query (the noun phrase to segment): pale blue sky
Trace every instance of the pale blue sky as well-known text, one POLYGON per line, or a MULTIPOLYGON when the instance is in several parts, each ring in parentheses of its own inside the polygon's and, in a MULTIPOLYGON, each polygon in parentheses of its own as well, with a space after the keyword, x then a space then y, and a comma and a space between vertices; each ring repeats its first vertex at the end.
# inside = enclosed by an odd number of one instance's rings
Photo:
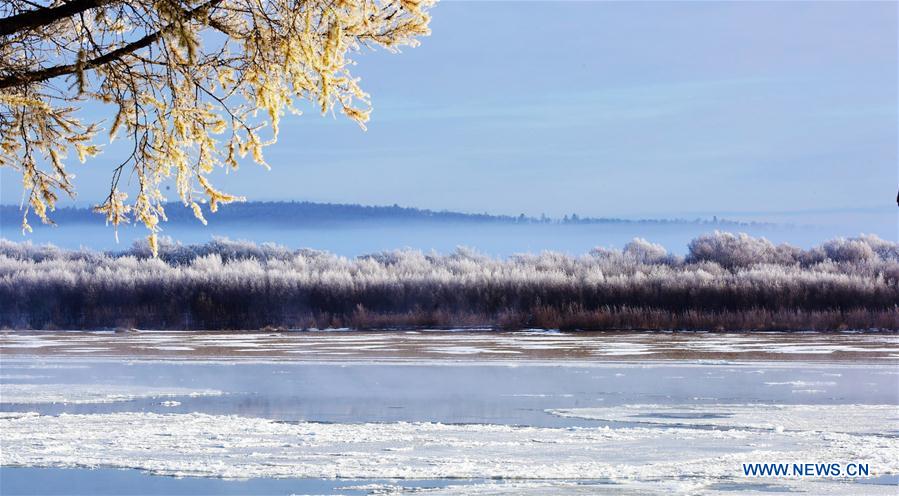
MULTIPOLYGON (((367 133, 346 121, 312 114, 284 119, 281 141, 267 151, 271 172, 250 164, 219 182, 227 191, 262 200, 287 199, 374 204, 399 204, 424 208, 531 215, 674 216, 699 212, 782 211, 860 207, 895 208, 897 176, 897 2, 660 2, 446 2, 433 9, 433 35, 400 55, 379 53, 360 55, 356 72, 374 99, 375 111, 367 133)), ((109 173, 119 154, 111 146, 103 157, 77 169, 80 203, 104 196, 109 173)), ((3 203, 19 201, 18 178, 2 172, 3 203)))

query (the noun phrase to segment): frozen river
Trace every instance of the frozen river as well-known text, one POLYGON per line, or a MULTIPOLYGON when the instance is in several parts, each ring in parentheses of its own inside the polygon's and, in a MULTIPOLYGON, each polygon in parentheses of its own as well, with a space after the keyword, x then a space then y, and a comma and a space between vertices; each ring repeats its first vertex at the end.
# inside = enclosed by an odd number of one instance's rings
POLYGON ((899 476, 899 335, 884 333, 799 334, 478 332, 474 331, 227 333, 141 332, 111 333, 58 332, 0 333, 0 493, 5 494, 384 494, 401 493, 432 494, 713 494, 796 491, 817 494, 895 494, 899 476), (787 463, 865 463, 871 468, 868 477, 744 477, 742 463, 787 463))

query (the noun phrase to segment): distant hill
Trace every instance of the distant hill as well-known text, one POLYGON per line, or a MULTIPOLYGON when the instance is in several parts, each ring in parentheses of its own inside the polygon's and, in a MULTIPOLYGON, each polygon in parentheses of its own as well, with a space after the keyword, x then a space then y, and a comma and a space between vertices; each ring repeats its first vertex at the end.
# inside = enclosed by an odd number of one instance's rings
MULTIPOLYGON (((367 206, 363 205, 303 202, 246 202, 223 206, 214 214, 207 214, 206 218, 211 225, 222 225, 230 223, 275 224, 282 227, 355 223, 390 222, 536 224, 702 224, 724 227, 761 226, 766 224, 741 222, 715 218, 709 219, 651 219, 635 220, 629 219, 581 217, 576 214, 560 218, 497 215, 439 211, 397 206, 367 206)), ((102 222, 102 217, 87 208, 58 208, 50 217, 58 223, 63 224, 102 222)), ((178 203, 170 203, 164 208, 170 223, 195 222, 192 211, 178 203)), ((20 225, 22 213, 17 205, 0 205, 0 224, 7 226, 20 225)), ((32 220, 31 225, 36 227, 41 224, 32 220)))

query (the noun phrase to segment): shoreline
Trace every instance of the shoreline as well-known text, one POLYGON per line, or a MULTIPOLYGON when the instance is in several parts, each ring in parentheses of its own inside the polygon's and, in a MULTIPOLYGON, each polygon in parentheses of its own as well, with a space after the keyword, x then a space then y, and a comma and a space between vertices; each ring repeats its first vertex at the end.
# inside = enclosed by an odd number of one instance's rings
POLYGON ((765 333, 677 332, 576 332, 527 330, 518 332, 461 330, 363 331, 356 330, 305 332, 155 331, 116 332, 108 331, 0 331, 0 350, 5 362, 16 359, 59 359, 247 363, 330 363, 349 364, 372 363, 396 364, 585 365, 628 363, 645 364, 699 363, 730 364, 747 363, 894 364, 899 362, 899 334, 892 332, 769 332, 765 333))

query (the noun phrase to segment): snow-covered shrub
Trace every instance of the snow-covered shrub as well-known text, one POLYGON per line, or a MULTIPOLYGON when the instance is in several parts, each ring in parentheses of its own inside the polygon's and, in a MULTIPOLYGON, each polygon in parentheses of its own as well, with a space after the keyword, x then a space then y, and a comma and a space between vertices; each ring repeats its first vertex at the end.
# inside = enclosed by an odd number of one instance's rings
POLYGON ((826 312, 814 318, 831 323, 850 311, 858 323, 871 311, 871 326, 899 320, 899 263, 896 244, 872 236, 829 242, 808 251, 741 235, 714 233, 691 241, 687 264, 670 255, 660 246, 638 238, 619 250, 598 249, 579 257, 552 252, 518 255, 504 259, 492 258, 464 248, 445 255, 405 249, 351 258, 313 250, 290 250, 277 246, 219 240, 203 245, 183 245, 162 239, 159 258, 151 258, 144 243, 122 253, 71 251, 0 240, 0 326, 29 326, 92 327, 113 326, 124 316, 141 326, 250 328, 312 321, 317 325, 343 325, 354 322, 391 322, 392 318, 416 323, 491 322, 495 319, 535 324, 574 315, 607 323, 621 322, 607 313, 620 311, 634 318, 642 313, 658 322, 662 315, 694 312, 698 315, 727 312, 739 321, 738 315, 788 315, 794 325, 803 312, 826 312))
POLYGON ((638 262, 644 264, 655 264, 668 263, 670 260, 666 249, 661 245, 652 243, 642 238, 634 238, 632 241, 626 244, 623 251, 625 255, 632 257, 638 262))
POLYGON ((689 243, 687 262, 710 261, 729 269, 749 266, 761 263, 790 264, 796 262, 802 250, 786 245, 776 246, 765 238, 756 238, 743 233, 736 234, 716 231, 714 233, 700 236, 689 243))

